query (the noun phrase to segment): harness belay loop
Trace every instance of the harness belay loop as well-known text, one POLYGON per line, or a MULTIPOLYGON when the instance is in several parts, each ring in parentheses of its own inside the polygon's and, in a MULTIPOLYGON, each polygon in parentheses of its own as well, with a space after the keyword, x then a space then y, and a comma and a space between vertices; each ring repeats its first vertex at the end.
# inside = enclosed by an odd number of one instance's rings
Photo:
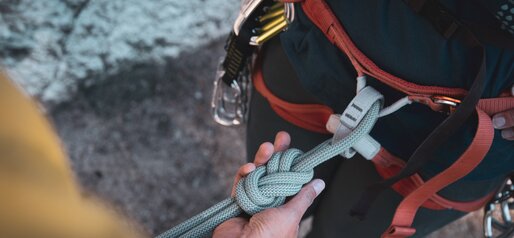
POLYGON ((158 236, 158 238, 185 237, 204 237, 214 230, 219 224, 244 212, 251 215, 266 209, 281 206, 287 197, 295 195, 299 192, 303 185, 312 180, 314 167, 346 151, 350 151, 357 143, 362 143, 362 139, 368 137, 379 116, 380 110, 382 106, 381 97, 376 97, 370 106, 354 129, 344 137, 337 140, 330 139, 322 143, 305 153, 297 149, 289 149, 285 151, 274 153, 266 165, 261 166, 239 181, 236 187, 235 197, 226 199, 216 204, 210 208, 158 236))

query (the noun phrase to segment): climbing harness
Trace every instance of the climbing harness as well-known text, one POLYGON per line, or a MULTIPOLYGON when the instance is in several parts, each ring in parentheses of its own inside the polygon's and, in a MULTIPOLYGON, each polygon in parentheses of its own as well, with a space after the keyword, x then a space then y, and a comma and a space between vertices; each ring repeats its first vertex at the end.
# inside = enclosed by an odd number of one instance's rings
POLYGON ((514 193, 513 177, 511 176, 506 180, 495 195, 493 200, 488 203, 484 208, 484 237, 487 238, 508 238, 514 236, 514 224, 512 220, 511 213, 512 208, 514 203, 513 199, 514 193), (495 212, 499 210, 501 214, 501 218, 495 218, 495 212), (496 236, 494 236, 494 233, 500 233, 496 236))
MULTIPOLYGON (((212 105, 213 118, 222 125, 238 125, 244 122, 247 113, 250 82, 250 73, 256 91, 266 98, 275 112, 290 123, 314 132, 334 134, 333 138, 324 142, 306 153, 293 149, 275 153, 267 164, 259 167, 237 183, 235 197, 226 199, 210 208, 164 233, 158 237, 203 237, 223 222, 244 212, 251 215, 268 208, 279 206, 284 202, 286 197, 296 194, 302 186, 311 180, 314 167, 337 155, 349 158, 358 153, 374 163, 378 173, 386 180, 370 185, 352 211, 353 215, 364 218, 368 208, 383 190, 390 187, 405 197, 398 207, 389 228, 383 233, 382 238, 407 237, 416 234, 412 224, 417 211, 420 207, 437 210, 448 209, 469 212, 483 207, 496 194, 489 194, 475 201, 467 202, 452 201, 437 195, 439 191, 470 173, 484 158, 490 149, 494 136, 491 115, 514 108, 514 97, 481 98, 485 85, 484 79, 486 74, 485 53, 481 42, 496 41, 508 48, 514 45, 505 38, 492 36, 485 39, 474 37, 481 29, 465 24, 451 14, 437 0, 403 0, 407 5, 430 22, 438 32, 446 38, 458 39, 470 47, 482 48, 483 61, 469 90, 432 86, 419 85, 402 79, 383 70, 357 48, 338 19, 323 0, 286 0, 275 4, 262 0, 252 0, 244 2, 226 46, 227 54, 220 64, 215 81, 212 105), (314 25, 325 35, 327 39, 346 55, 357 72, 357 94, 341 115, 335 115, 329 106, 313 104, 296 104, 284 101, 272 94, 263 82, 259 57, 253 57, 258 46, 283 30, 294 20, 294 3, 298 5, 314 25), (388 115, 404 106, 413 103, 423 104, 435 111, 444 113, 449 116, 431 133, 406 162, 391 154, 368 134, 379 117, 388 115), (427 181, 423 180, 418 172, 433 156, 433 152, 472 116, 477 117, 477 127, 474 137, 469 146, 453 164, 427 181), (382 95, 365 83, 369 76, 405 94, 403 98, 384 108, 382 95)), ((487 214, 486 219, 491 228, 500 224, 487 214)), ((504 220, 510 223, 510 218, 505 215, 504 220)))
POLYGON ((241 9, 233 27, 233 30, 229 36, 225 47, 226 51, 226 55, 221 59, 215 76, 213 93, 211 103, 211 110, 214 120, 221 125, 227 126, 240 125, 246 121, 248 109, 250 88, 251 84, 250 79, 250 75, 253 55, 258 47, 282 31, 286 29, 289 24, 294 21, 294 7, 292 3, 286 3, 261 0, 247 0, 242 3, 241 9))

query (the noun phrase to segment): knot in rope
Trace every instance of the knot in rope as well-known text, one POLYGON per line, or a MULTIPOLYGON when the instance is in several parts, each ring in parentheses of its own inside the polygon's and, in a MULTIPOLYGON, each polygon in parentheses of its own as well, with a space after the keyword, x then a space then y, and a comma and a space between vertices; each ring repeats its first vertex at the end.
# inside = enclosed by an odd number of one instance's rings
POLYGON ((313 178, 313 169, 320 164, 353 147, 360 140, 369 134, 378 118, 381 105, 381 101, 375 101, 355 128, 346 136, 337 141, 327 140, 309 151, 304 153, 297 149, 289 149, 283 152, 275 152, 267 164, 257 168, 246 177, 241 179, 237 185, 235 198, 228 198, 218 203, 158 236, 158 238, 184 237, 188 238, 195 237, 204 237, 214 230, 214 228, 223 222, 244 212, 253 215, 265 209, 282 205, 287 197, 297 194, 304 184, 308 183, 313 178))
POLYGON ((284 203, 286 197, 294 195, 298 193, 304 184, 312 180, 313 174, 313 168, 308 168, 302 169, 292 168, 300 159, 303 152, 297 149, 289 149, 283 152, 278 152, 274 153, 266 165, 259 167, 245 178, 242 178, 237 185, 235 198, 238 205, 247 213, 252 215, 268 208, 279 206, 284 203))

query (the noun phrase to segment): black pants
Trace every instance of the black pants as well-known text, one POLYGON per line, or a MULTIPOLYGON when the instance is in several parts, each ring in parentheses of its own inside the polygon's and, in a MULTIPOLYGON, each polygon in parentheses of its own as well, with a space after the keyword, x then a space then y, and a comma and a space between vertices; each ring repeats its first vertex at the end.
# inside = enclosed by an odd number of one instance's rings
MULTIPOLYGON (((315 177, 323 179, 327 185, 326 189, 315 202, 307 212, 306 216, 314 215, 312 230, 308 237, 379 237, 389 226, 396 208, 403 197, 391 189, 383 192, 371 208, 365 220, 359 221, 348 214, 350 210, 367 186, 382 179, 377 173, 372 163, 357 156, 351 159, 334 158, 315 168, 315 177)), ((253 91, 251 101, 249 120, 247 130, 247 158, 251 162, 260 144, 267 141, 273 141, 275 134, 280 131, 287 131, 292 136, 291 147, 307 151, 331 136, 310 132, 289 123, 278 116, 271 108, 266 100, 258 92, 253 91)), ((264 80, 268 88, 277 96, 287 101, 297 103, 320 103, 317 99, 302 88, 282 49, 278 39, 274 39, 264 47, 262 51, 263 63, 262 67, 264 80)), ((417 213, 413 226, 417 231, 415 237, 422 237, 461 217, 464 213, 451 210, 437 211, 421 208, 417 213)), ((468 183, 461 182, 449 186, 441 195, 454 200, 467 201, 482 197, 494 189, 502 180, 498 179, 493 181, 488 181, 468 183)))

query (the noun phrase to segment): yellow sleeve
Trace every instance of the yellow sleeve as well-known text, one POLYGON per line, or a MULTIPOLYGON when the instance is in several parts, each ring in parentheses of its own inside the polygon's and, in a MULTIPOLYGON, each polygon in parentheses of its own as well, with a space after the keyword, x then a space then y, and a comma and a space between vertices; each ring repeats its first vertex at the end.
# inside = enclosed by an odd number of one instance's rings
POLYGON ((0 237, 57 237, 98 238, 107 237, 111 238, 122 237, 141 237, 129 224, 99 202, 92 199, 84 198, 73 177, 67 158, 57 137, 48 121, 42 116, 36 104, 23 94, 8 79, 5 73, 0 72, 0 237))

